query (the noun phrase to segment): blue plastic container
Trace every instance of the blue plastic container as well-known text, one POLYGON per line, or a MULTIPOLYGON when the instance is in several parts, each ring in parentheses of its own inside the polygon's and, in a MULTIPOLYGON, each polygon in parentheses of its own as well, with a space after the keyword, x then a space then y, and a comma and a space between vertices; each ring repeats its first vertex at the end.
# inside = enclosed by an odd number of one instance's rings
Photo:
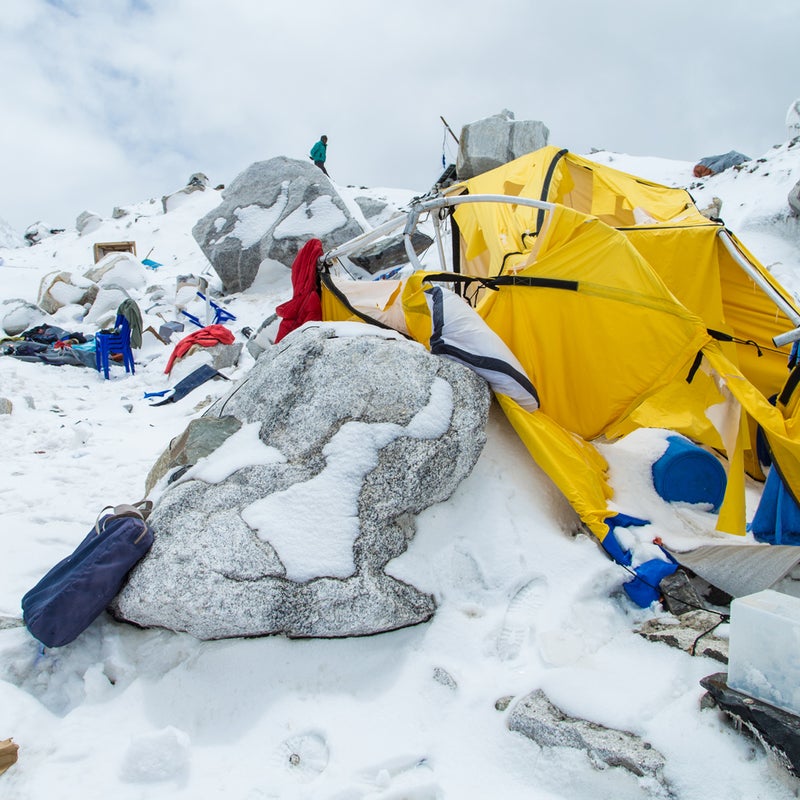
POLYGON ((713 454, 680 435, 672 435, 667 438, 668 446, 666 451, 652 466, 653 484, 659 496, 670 502, 702 503, 709 504, 714 512, 718 511, 725 493, 727 478, 724 467, 713 454))

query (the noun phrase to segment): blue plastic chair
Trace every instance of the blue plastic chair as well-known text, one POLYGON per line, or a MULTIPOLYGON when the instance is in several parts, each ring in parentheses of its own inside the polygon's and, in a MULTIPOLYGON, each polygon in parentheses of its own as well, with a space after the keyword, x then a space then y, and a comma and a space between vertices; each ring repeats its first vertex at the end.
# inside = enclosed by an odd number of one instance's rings
POLYGON ((119 313, 116 318, 113 331, 98 331, 95 335, 95 361, 97 372, 103 372, 105 379, 109 379, 109 363, 113 354, 121 354, 126 372, 135 374, 134 360, 130 342, 130 325, 127 319, 119 313))
POLYGON ((213 324, 224 324, 229 321, 236 321, 236 316, 212 300, 206 298, 204 294, 198 291, 196 295, 208 303, 214 311, 214 315, 213 324))
POLYGON ((212 300, 206 298, 206 295, 198 291, 197 296, 206 302, 213 311, 214 315, 212 321, 209 323, 202 322, 199 317, 185 310, 181 310, 181 313, 189 319, 193 323, 202 329, 207 324, 225 324, 230 321, 235 321, 236 317, 233 313, 228 311, 212 300))

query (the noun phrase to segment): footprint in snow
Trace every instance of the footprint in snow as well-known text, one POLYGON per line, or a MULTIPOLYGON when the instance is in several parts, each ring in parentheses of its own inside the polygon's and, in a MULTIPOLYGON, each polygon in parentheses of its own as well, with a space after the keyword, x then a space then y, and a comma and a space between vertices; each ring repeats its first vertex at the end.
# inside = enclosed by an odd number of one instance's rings
POLYGON ((543 604, 547 593, 547 578, 542 575, 536 575, 515 592, 508 605, 504 618, 503 625, 497 639, 497 652, 501 660, 507 661, 518 657, 523 647, 527 642, 530 632, 536 621, 537 613, 543 604))
POLYGON ((280 745, 279 760, 285 768, 303 782, 312 780, 326 769, 329 758, 329 751, 327 743, 324 737, 316 733, 305 733, 288 738, 280 745))

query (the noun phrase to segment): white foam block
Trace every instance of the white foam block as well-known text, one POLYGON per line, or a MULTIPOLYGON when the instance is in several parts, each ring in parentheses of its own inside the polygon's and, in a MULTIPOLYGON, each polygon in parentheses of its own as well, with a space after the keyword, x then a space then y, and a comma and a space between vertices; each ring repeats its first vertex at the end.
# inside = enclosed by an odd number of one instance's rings
POLYGON ((800 598, 768 589, 732 600, 728 676, 728 687, 794 714, 800 716, 800 598))

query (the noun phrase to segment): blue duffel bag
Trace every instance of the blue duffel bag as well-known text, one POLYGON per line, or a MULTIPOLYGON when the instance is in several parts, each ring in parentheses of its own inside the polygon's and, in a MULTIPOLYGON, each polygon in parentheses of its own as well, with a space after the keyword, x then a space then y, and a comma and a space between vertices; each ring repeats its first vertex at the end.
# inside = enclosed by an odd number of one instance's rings
POLYGON ((55 565, 22 599, 23 620, 30 633, 46 647, 58 647, 70 643, 96 619, 119 592, 129 572, 151 547, 154 539, 152 530, 145 520, 146 512, 137 504, 114 507, 113 513, 101 516, 94 527, 72 554, 55 565))

